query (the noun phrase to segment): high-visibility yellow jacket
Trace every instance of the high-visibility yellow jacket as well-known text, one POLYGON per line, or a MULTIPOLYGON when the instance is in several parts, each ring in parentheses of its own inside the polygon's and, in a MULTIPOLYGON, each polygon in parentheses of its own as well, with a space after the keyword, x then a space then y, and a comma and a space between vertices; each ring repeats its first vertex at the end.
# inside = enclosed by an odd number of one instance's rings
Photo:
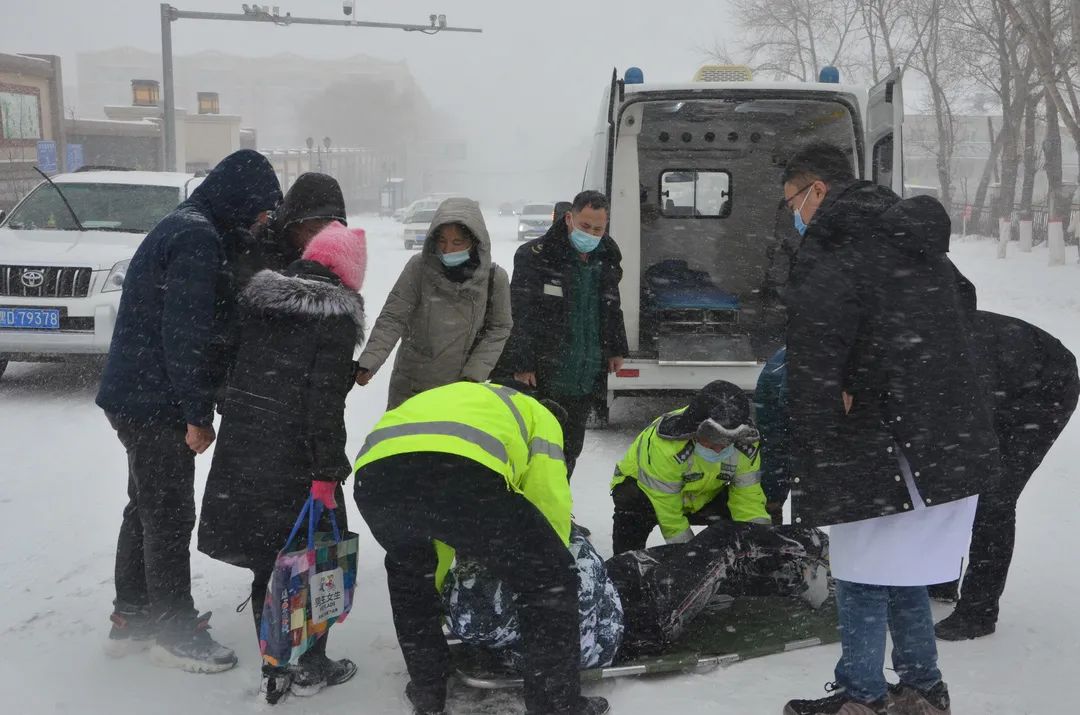
POLYGON ((720 462, 709 462, 694 453, 694 439, 664 437, 661 427, 664 419, 681 413, 686 407, 661 416, 639 435, 617 466, 611 485, 612 490, 627 479, 635 479, 654 507, 662 534, 669 543, 689 540, 693 535, 687 515, 695 513, 718 497, 726 496, 728 507, 734 521, 769 524, 771 520, 765 508, 766 500, 761 486, 760 447, 756 440, 750 447, 736 447, 732 456, 720 462))
MULTIPOLYGON (((510 489, 522 495, 545 516, 564 544, 569 544, 572 501, 563 453, 563 438, 561 428, 554 415, 533 398, 511 389, 487 383, 457 382, 422 392, 384 414, 367 438, 354 466, 355 471, 382 458, 413 452, 440 452, 469 458, 502 475, 510 489)), ((439 544, 439 566, 435 579, 439 588, 453 560, 453 549, 439 544)))

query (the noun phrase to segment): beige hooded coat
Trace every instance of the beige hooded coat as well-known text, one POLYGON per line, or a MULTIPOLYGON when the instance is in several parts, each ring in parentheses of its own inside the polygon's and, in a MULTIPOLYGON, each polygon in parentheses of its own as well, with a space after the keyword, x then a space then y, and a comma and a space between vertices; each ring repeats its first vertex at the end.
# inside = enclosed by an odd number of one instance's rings
POLYGON ((360 367, 374 373, 381 367, 400 339, 401 343, 394 365, 389 389, 388 409, 392 409, 419 392, 460 380, 485 381, 493 369, 510 334, 512 326, 508 274, 491 262, 490 239, 479 205, 470 199, 450 198, 440 205, 431 223, 422 251, 408 261, 387 299, 358 361, 360 367), (436 247, 437 228, 450 222, 465 225, 477 239, 478 267, 460 284, 448 278, 436 247))

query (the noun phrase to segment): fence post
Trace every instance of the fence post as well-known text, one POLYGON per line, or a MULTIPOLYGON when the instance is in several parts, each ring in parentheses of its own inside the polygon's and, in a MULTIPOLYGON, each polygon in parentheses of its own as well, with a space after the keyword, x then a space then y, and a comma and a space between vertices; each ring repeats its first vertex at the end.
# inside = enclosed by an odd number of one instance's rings
POLYGON ((1048 223, 1048 230, 1049 266, 1059 266, 1065 264, 1065 247, 1063 226, 1061 220, 1050 220, 1048 223))
POLYGON ((1011 232, 1011 223, 1009 219, 1003 217, 999 219, 999 235, 997 247, 997 259, 1006 259, 1007 244, 1009 240, 1011 232))
POLYGON ((1021 219, 1019 226, 1019 249, 1021 252, 1030 253, 1032 249, 1033 223, 1031 219, 1021 219))

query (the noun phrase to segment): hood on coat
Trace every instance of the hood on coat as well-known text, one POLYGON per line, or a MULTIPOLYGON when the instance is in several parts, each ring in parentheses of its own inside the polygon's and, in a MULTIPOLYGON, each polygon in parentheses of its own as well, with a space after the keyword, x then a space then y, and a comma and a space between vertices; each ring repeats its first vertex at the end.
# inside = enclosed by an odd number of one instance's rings
POLYGON ((306 172, 299 176, 289 189, 280 208, 276 211, 275 220, 278 230, 283 230, 293 223, 314 218, 334 219, 347 226, 345 203, 339 183, 332 176, 316 172, 306 172))
POLYGON ((885 240, 899 250, 911 256, 937 256, 948 252, 951 222, 943 206, 935 199, 924 195, 903 200, 888 188, 866 181, 858 181, 833 189, 811 222, 811 231, 828 245, 837 246, 853 238, 873 232, 880 240, 885 240))
POLYGON ((283 198, 275 171, 267 158, 255 150, 243 149, 233 153, 221 160, 194 191, 186 203, 201 209, 222 236, 238 230, 246 230, 252 225, 261 212, 273 209, 283 198))
POLYGON ((440 266, 436 241, 438 229, 444 225, 452 223, 463 224, 477 240, 477 252, 480 264, 479 273, 485 274, 491 262, 490 237, 479 205, 476 201, 465 198, 450 198, 443 201, 437 209, 429 227, 423 250, 424 254, 430 254, 440 266))
POLYGON ((358 345, 363 341, 365 328, 363 299, 359 294, 343 286, 338 278, 327 268, 316 262, 302 260, 293 263, 283 274, 265 269, 256 274, 242 293, 241 300, 251 308, 262 311, 320 318, 339 316, 349 317, 356 325, 358 345))

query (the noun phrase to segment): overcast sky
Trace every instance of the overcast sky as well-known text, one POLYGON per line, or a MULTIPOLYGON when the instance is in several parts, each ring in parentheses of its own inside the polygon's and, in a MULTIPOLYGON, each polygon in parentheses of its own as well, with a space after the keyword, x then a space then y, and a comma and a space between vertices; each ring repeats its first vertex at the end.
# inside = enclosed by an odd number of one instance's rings
MULTIPOLYGON (((483 35, 449 33, 431 36, 388 30, 298 27, 278 28, 265 25, 179 21, 172 27, 175 54, 211 49, 256 56, 287 50, 324 59, 362 53, 393 60, 404 59, 431 102, 466 128, 472 159, 486 167, 501 163, 538 168, 553 161, 564 162, 590 133, 612 67, 641 66, 650 80, 688 81, 703 59, 701 47, 732 38, 735 28, 727 18, 724 0, 552 0, 534 4, 505 0, 357 0, 359 19, 425 23, 430 13, 446 14, 449 24, 484 28, 483 35)), ((151 0, 4 0, 4 16, 0 26, 0 51, 62 55, 67 86, 77 82, 76 52, 127 45, 160 51, 159 4, 151 0)), ((343 18, 340 0, 280 0, 282 14, 343 18)), ((186 10, 239 11, 241 2, 228 0, 177 0, 176 6, 186 10)), ((573 174, 579 174, 587 157, 574 158, 573 174)))

